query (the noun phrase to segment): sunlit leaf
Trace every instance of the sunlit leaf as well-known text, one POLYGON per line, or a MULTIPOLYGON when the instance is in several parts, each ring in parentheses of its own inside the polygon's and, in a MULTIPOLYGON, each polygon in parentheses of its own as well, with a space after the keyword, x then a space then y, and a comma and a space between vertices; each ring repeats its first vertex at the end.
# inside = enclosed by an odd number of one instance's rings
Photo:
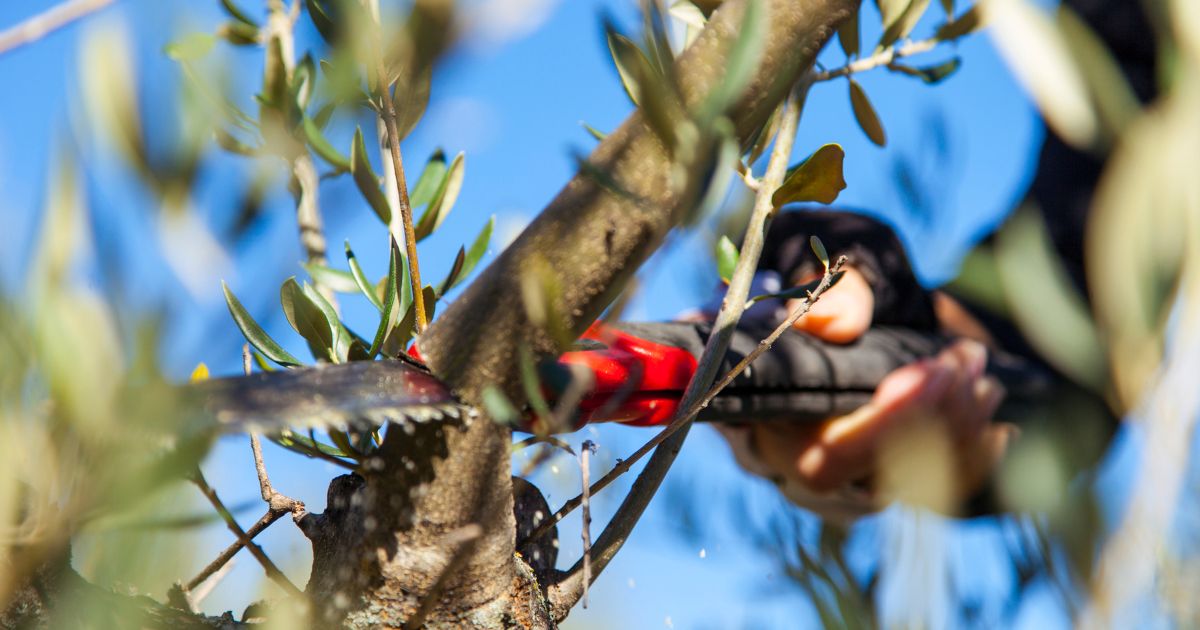
POLYGON ((335 269, 328 266, 311 263, 304 263, 303 266, 307 273, 318 283, 334 291, 341 293, 353 293, 359 290, 352 272, 335 269))
POLYGON ((370 348, 369 353, 372 358, 378 355, 383 346, 385 341, 395 324, 397 301, 396 287, 399 270, 398 262, 401 256, 399 248, 394 238, 391 241, 389 264, 389 268, 383 301, 383 308, 378 326, 370 348))
POLYGON ((359 290, 377 310, 382 311, 384 306, 376 294, 361 267, 356 256, 351 248, 348 239, 344 246, 346 256, 351 272, 352 277, 359 290))
POLYGON ((380 188, 379 178, 373 170, 369 161, 365 143, 361 128, 356 128, 351 150, 350 169, 356 185, 380 220, 386 225, 390 224, 392 208, 380 188))
POLYGON ((810 235, 810 246, 814 253, 822 264, 826 272, 829 270, 830 264, 830 259, 826 249, 823 243, 819 237, 815 235, 810 235))
POLYGON ((860 127, 872 142, 878 146, 882 147, 886 146, 886 135, 880 120, 861 85, 853 79, 849 79, 849 94, 854 115, 860 127))
POLYGON ((875 51, 879 52, 889 47, 896 42, 908 36, 924 14, 930 4, 930 0, 910 0, 902 13, 892 22, 888 24, 875 51))
POLYGON ((308 297, 293 276, 285 281, 280 290, 280 298, 285 316, 294 330, 304 338, 315 358, 335 362, 337 357, 335 346, 334 325, 327 318, 322 309, 308 297))
POLYGON ((230 313, 246 340, 265 356, 280 365, 290 367, 302 365, 300 361, 285 350, 262 329, 231 291, 223 281, 222 288, 230 313))
POLYGON ((216 128, 214 131, 214 139, 218 145, 224 150, 234 154, 252 157, 259 155, 261 152, 261 148, 248 145, 243 142, 224 129, 216 128))
POLYGON ((414 208, 426 205, 432 202, 446 177, 447 167, 445 153, 439 147, 428 159, 416 183, 412 188, 410 196, 410 203, 414 208))
POLYGON ((221 0, 222 7, 225 9, 226 13, 235 19, 249 26, 257 28, 258 26, 257 22, 253 19, 232 0, 221 0))
POLYGON ((217 36, 236 46, 246 46, 257 45, 259 42, 259 29, 255 26, 238 21, 231 21, 219 26, 215 32, 217 36))
POLYGON ((185 35, 179 39, 166 45, 163 50, 167 56, 177 61, 188 61, 200 59, 210 53, 215 43, 215 37, 208 33, 201 33, 197 32, 185 35))
POLYGON ((730 282, 739 258, 739 253, 737 247, 728 237, 723 235, 718 241, 715 249, 719 277, 726 283, 730 282))
POLYGON ((897 21, 908 7, 911 0, 874 0, 881 16, 881 23, 885 30, 897 21))
POLYGON ((465 170, 464 155, 461 151, 449 165, 447 173, 436 194, 414 228, 418 242, 432 234, 444 221, 453 207, 461 190, 465 170))
POLYGON ((772 196, 772 203, 777 208, 789 203, 813 201, 825 204, 834 203, 841 190, 847 188, 843 173, 844 151, 839 144, 828 144, 821 147, 804 161, 791 170, 781 186, 772 196))
POLYGON ((677 0, 670 7, 669 12, 672 16, 689 26, 698 29, 703 29, 706 25, 707 19, 698 6, 689 0, 677 0))
POLYGON ((1101 38, 1068 6, 1060 6, 1056 15, 1056 23, 1068 48, 1079 65, 1079 69, 1094 98, 1096 110, 1108 136, 1116 138, 1136 116, 1140 109, 1139 103, 1121 67, 1101 38))
POLYGON ((602 132, 597 129, 586 123, 581 121, 580 123, 589 134, 594 138, 599 141, 603 141, 607 135, 606 133, 602 132))
POLYGON ((465 248, 460 247, 452 266, 446 277, 438 286, 435 293, 438 297, 442 296, 459 281, 461 272, 462 272, 465 260, 465 248))
POLYGON ((606 32, 608 48, 627 96, 635 106, 639 104, 640 98, 638 91, 637 75, 635 69, 631 66, 635 63, 643 63, 649 68, 649 61, 634 42, 610 27, 606 32))
POLYGON ((322 132, 319 124, 313 119, 305 116, 302 121, 302 127, 306 140, 315 153, 323 159, 340 170, 346 171, 351 170, 351 163, 349 158, 342 154, 327 140, 322 132))
POLYGON ((487 251, 494 228, 496 218, 492 215, 481 230, 466 253, 465 261, 458 280, 457 284, 469 277, 487 251))

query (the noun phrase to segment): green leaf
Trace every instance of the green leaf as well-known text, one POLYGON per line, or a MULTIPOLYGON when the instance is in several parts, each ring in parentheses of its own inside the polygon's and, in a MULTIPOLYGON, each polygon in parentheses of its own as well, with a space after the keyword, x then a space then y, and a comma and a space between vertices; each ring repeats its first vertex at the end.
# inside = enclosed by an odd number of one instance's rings
POLYGON ((941 6, 947 17, 953 17, 954 13, 954 0, 940 0, 941 6))
POLYGON ((431 91, 432 69, 426 68, 413 80, 404 72, 397 78, 392 97, 394 110, 396 114, 397 135, 402 140, 408 136, 424 114, 428 106, 431 91))
POLYGON ((718 273, 721 279, 727 284, 731 281, 732 276, 738 262, 739 254, 737 247, 728 237, 723 235, 719 240, 716 246, 716 256, 718 273))
POLYGON ((222 282, 223 293, 230 313, 238 327, 247 341, 265 356, 276 363, 285 367, 301 366, 301 362, 281 347, 274 339, 270 337, 252 317, 224 282, 222 282))
POLYGON ((879 43, 876 48, 877 53, 889 47, 896 42, 908 36, 924 14, 930 4, 930 0, 911 0, 895 21, 887 25, 879 43))
POLYGON ((580 124, 592 137, 599 141, 603 141, 607 137, 606 133, 602 132, 586 123, 581 121, 580 124))
POLYGON ((278 437, 268 438, 272 441, 289 450, 311 457, 313 452, 317 452, 336 457, 349 458, 350 455, 335 447, 285 429, 278 437))
POLYGON ((938 27, 934 36, 938 41, 949 41, 957 39, 977 30, 983 23, 981 17, 978 3, 956 18, 938 27))
POLYGON ((381 221, 386 225, 390 225, 392 208, 380 188, 378 176, 374 173, 367 156, 367 151, 361 128, 356 128, 351 150, 350 168, 354 181, 362 194, 381 221))
POLYGON ((458 282, 465 262, 465 249, 460 247, 453 264, 445 279, 439 284, 436 290, 436 296, 440 298, 443 295, 458 282))
POLYGON ((219 26, 216 31, 216 35, 235 46, 249 46, 258 44, 259 32, 258 27, 238 21, 230 21, 219 26))
POLYGON ((347 453, 350 458, 357 460, 360 458, 361 454, 355 449, 346 433, 342 431, 331 429, 326 432, 330 439, 342 452, 347 453))
POLYGON ((446 290, 448 290, 470 276, 470 275, 487 251, 494 228, 495 218, 493 215, 481 230, 467 251, 464 263, 458 281, 453 285, 446 290))
POLYGON ((169 57, 177 61, 190 61, 199 59, 209 54, 215 43, 215 37, 208 33, 197 32, 185 35, 179 39, 164 46, 164 53, 169 57))
POLYGON ((258 156, 261 152, 261 148, 251 146, 243 142, 227 131, 219 127, 214 130, 214 138, 217 144, 226 151, 234 154, 252 157, 258 156))
POLYGON ((826 272, 828 272, 830 265, 830 260, 827 251, 820 238, 815 235, 810 235, 810 246, 814 253, 822 264, 826 272))
POLYGON ((445 178, 447 170, 445 153, 439 148, 431 155, 411 192, 410 203, 414 208, 426 205, 433 201, 445 178))
POLYGON ((464 177, 464 155, 461 151, 451 162, 446 175, 434 198, 430 203, 414 228, 417 241, 419 242, 434 232, 442 224, 452 208, 461 190, 464 177))
POLYGON ((317 155, 336 168, 343 171, 351 171, 351 161, 339 151, 327 140, 322 132, 319 123, 305 115, 302 121, 302 128, 307 142, 317 155))
POLYGON ((839 144, 825 144, 789 172, 782 185, 772 196, 772 203, 777 208, 789 203, 814 201, 825 204, 833 203, 841 191, 846 188, 843 171, 844 151, 839 144))
POLYGON ((740 30, 728 53, 722 78, 707 99, 703 112, 708 116, 713 116, 724 112, 740 98, 753 77, 767 39, 768 16, 764 0, 751 0, 747 3, 743 16, 740 30))
POLYGON ((884 31, 899 19, 910 4, 910 0, 875 0, 878 9, 881 17, 881 21, 884 31))
POLYGON ((346 257, 350 268, 352 277, 359 290, 377 310, 382 312, 383 306, 380 300, 372 288, 353 251, 348 240, 346 240, 344 245, 346 257))
POLYGON ((332 349, 335 357, 335 363, 344 363, 348 359, 351 349, 356 341, 355 337, 342 323, 336 310, 326 297, 306 282, 302 287, 305 294, 320 309, 335 335, 335 342, 332 349))
POLYGON ((882 147, 886 146, 886 135, 880 120, 861 85, 853 79, 849 79, 849 90, 851 103, 854 115, 860 127, 872 142, 878 146, 882 147))
POLYGON ((221 0, 221 3, 227 14, 242 23, 258 29, 258 23, 254 20, 243 10, 234 3, 233 0, 221 0))
POLYGON ((493 385, 487 385, 481 395, 483 405, 489 417, 494 421, 502 425, 514 426, 519 422, 520 415, 507 396, 493 385))
POLYGON ((668 11, 672 16, 689 26, 698 29, 704 29, 707 23, 707 19, 704 14, 697 5, 688 0, 676 0, 670 7, 668 11))
POLYGON ((338 31, 336 23, 330 16, 323 4, 318 0, 305 0, 305 2, 310 18, 321 36, 326 42, 333 43, 338 39, 338 31))
MULTIPOLYGON (((823 278, 818 278, 804 284, 776 293, 771 293, 754 296, 746 304, 747 308, 760 301, 768 299, 775 299, 786 300, 807 298, 809 293, 815 290, 820 284, 823 278)), ((834 275, 831 280, 830 287, 835 286, 845 274, 844 270, 834 275)))
POLYGON ((306 53, 300 62, 296 64, 293 70, 290 85, 293 101, 298 105, 298 112, 302 115, 308 105, 313 93, 317 74, 315 63, 310 53, 306 53))
POLYGON ((840 46, 847 58, 851 58, 857 56, 860 50, 860 17, 861 11, 860 9, 855 9, 852 15, 843 22, 838 28, 838 38, 840 46))
POLYGON ((640 98, 636 70, 631 66, 635 63, 644 63, 647 69, 650 65, 649 61, 635 43, 627 37, 617 32, 615 28, 607 27, 606 32, 607 43, 610 53, 626 94, 635 106, 639 105, 640 98))
POLYGON ((912 67, 893 62, 887 65, 890 70, 921 79, 925 84, 938 84, 953 74, 961 67, 961 60, 958 56, 947 61, 933 66, 919 67, 912 67))
POLYGON ((352 272, 335 269, 328 266, 305 262, 302 266, 314 281, 339 293, 353 293, 359 289, 352 272))
POLYGON ((307 296, 301 287, 292 276, 282 284, 280 291, 280 299, 286 318, 294 330, 304 338, 315 358, 332 362, 336 362, 334 327, 320 307, 307 296))
POLYGON ((401 257, 399 247, 393 237, 390 241, 389 271, 388 273, 382 311, 380 321, 369 351, 369 355, 374 358, 383 347, 387 337, 395 325, 396 301, 397 296, 396 291, 398 272, 398 262, 401 257))

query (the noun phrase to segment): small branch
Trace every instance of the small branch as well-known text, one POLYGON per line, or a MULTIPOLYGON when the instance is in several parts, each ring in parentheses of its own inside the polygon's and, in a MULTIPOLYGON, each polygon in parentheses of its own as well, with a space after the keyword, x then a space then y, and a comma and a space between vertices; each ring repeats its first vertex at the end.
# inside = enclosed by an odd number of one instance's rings
MULTIPOLYGON (((320 178, 311 155, 307 150, 301 150, 291 161, 292 174, 295 184, 296 215, 300 241, 308 264, 327 265, 327 247, 319 201, 319 188, 320 178)), ((271 38, 278 38, 288 81, 292 79, 295 64, 294 33, 298 3, 293 2, 290 8, 285 6, 282 0, 268 0, 269 15, 265 32, 269 48, 271 38)), ((335 292, 313 277, 313 285, 337 312, 339 308, 335 292)))
MULTIPOLYGON (((291 513, 296 519, 305 512, 304 502, 293 499, 275 491, 271 485, 263 458, 260 440, 257 434, 251 433, 250 438, 253 458, 260 487, 261 497, 267 503, 270 512, 291 513)), ((252 358, 249 344, 244 344, 242 351, 243 370, 246 375, 250 375, 252 371, 252 358)))
POLYGON ((404 627, 409 630, 415 630, 422 627, 426 619, 436 604, 438 597, 444 589, 450 577, 459 569, 474 547, 474 543, 483 534, 483 528, 477 524, 470 524, 449 533, 444 540, 445 544, 455 548, 450 559, 429 590, 423 597, 420 605, 416 612, 405 622, 404 627))
POLYGON ((927 52, 936 47, 942 40, 931 38, 924 40, 909 42, 899 48, 892 46, 868 57, 857 60, 835 69, 813 73, 812 82, 821 82, 870 70, 893 63, 895 60, 927 52))
MULTIPOLYGON (((392 178, 388 178, 389 190, 394 179, 395 190, 394 209, 399 211, 408 261, 410 279, 413 289, 413 303, 415 311, 416 329, 418 334, 424 330, 428 324, 427 313, 423 295, 416 244, 416 237, 413 225, 413 215, 405 178, 400 147, 400 138, 394 105, 391 95, 382 50, 382 32, 380 28, 379 38, 380 42, 376 64, 377 81, 379 86, 381 106, 380 113, 386 132, 386 140, 389 151, 389 156, 392 168, 392 178)), ((396 236, 394 226, 389 226, 394 237, 396 236)))
POLYGON ((71 0, 33 16, 10 28, 0 32, 0 55, 20 47, 36 42, 51 33, 112 4, 116 0, 71 0))
POLYGON ((596 446, 591 440, 583 442, 580 456, 581 480, 582 492, 581 496, 582 508, 582 530, 581 535, 583 546, 583 576, 582 607, 586 610, 588 603, 588 591, 591 580, 591 542, 590 529, 591 519, 589 501, 589 455, 595 452, 596 446))
MULTIPOLYGON (((598 551, 594 559, 587 556, 564 574, 564 578, 550 589, 549 598, 554 619, 562 619, 580 598, 590 582, 605 568, 622 546, 656 492, 682 446, 694 416, 742 370, 766 349, 762 344, 714 386, 708 387, 715 378, 731 342, 733 332, 743 312, 764 243, 766 229, 775 211, 771 198, 774 192, 783 182, 794 141, 804 98, 811 82, 800 81, 786 102, 766 172, 761 180, 737 265, 696 371, 683 396, 680 406, 684 410, 663 430, 594 486, 585 490, 579 498, 580 505, 588 495, 602 488, 653 448, 655 452, 595 544, 598 551)), ((530 537, 535 540, 543 528, 552 527, 566 512, 565 507, 530 537)), ((811 304, 830 283, 828 272, 826 280, 809 298, 807 304, 811 304)), ((776 339, 782 329, 773 334, 776 339)))
POLYGON ((206 480, 200 470, 196 469, 193 473, 192 480, 217 511, 238 541, 228 548, 185 586, 189 592, 218 570, 243 547, 247 548, 263 567, 268 577, 292 596, 303 596, 302 591, 295 586, 270 559, 261 548, 252 539, 287 512, 275 512, 270 510, 249 530, 243 530, 206 480))

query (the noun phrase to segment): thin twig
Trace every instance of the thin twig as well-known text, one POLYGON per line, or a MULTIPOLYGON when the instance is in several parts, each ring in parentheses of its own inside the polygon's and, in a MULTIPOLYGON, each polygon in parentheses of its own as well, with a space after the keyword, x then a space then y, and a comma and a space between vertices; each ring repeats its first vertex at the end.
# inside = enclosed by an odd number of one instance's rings
POLYGON ((541 444, 550 444, 567 452, 572 455, 575 455, 574 449, 565 441, 555 436, 549 435, 533 435, 520 441, 513 443, 510 451, 514 453, 534 445, 541 444))
MULTIPOLYGON (((582 562, 576 563, 550 591, 549 597, 554 618, 559 620, 581 597, 586 584, 600 574, 622 546, 656 492, 682 446, 695 415, 742 370, 769 346, 762 344, 714 386, 705 390, 715 377, 729 347, 736 324, 742 315, 763 246, 766 228, 775 211, 771 198, 784 179, 804 99, 811 82, 801 81, 785 104, 780 125, 766 172, 762 178, 737 265, 696 371, 683 395, 680 406, 684 409, 669 425, 629 458, 583 494, 594 493, 619 475, 617 469, 625 470, 653 448, 654 454, 596 542, 597 553, 585 561, 596 564, 594 571, 582 571, 582 562)), ((831 283, 827 281, 808 297, 807 305, 813 303, 831 283)), ((545 523, 529 539, 536 539, 541 531, 553 526, 545 523)), ((557 522, 565 512, 561 508, 549 522, 557 522)), ((776 339, 782 329, 773 334, 776 339)))
POLYGON ((582 508, 582 530, 581 535, 583 546, 583 581, 582 606, 585 610, 588 605, 588 591, 591 580, 591 543, 590 528, 591 520, 589 500, 589 455, 595 452, 596 446, 594 442, 587 440, 582 444, 580 456, 581 480, 582 492, 581 496, 582 508))
POLYGON ((896 59, 917 55, 933 49, 943 41, 934 38, 910 42, 899 48, 892 46, 870 56, 855 61, 835 69, 813 73, 812 82, 821 82, 870 70, 893 63, 896 59))
POLYGON ((461 566, 470 555, 475 543, 483 533, 483 528, 479 525, 474 523, 462 527, 449 533, 444 540, 444 544, 455 548, 449 560, 427 593, 423 596, 422 601, 416 612, 405 622, 404 627, 409 630, 415 630, 422 627, 428 615, 433 609, 439 596, 444 589, 449 579, 461 566))
MULTIPOLYGON (((327 265, 327 247, 319 201, 319 188, 320 178, 311 154, 306 150, 298 153, 291 161, 292 175, 295 182, 296 215, 300 241, 308 264, 327 265)), ((266 31, 266 40, 269 50, 271 38, 278 38, 288 82, 292 81, 295 65, 294 38, 295 18, 299 3, 293 2, 290 8, 285 6, 282 0, 267 0, 269 12, 266 31)), ((313 285, 338 313, 339 307, 335 292, 317 279, 313 277, 313 285)))
POLYGON ((0 55, 20 47, 38 41, 50 33, 112 4, 116 0, 71 0, 33 16, 10 28, 0 32, 0 55))
MULTIPOLYGON (((416 245, 416 237, 413 225, 412 209, 406 184, 400 147, 400 138, 395 111, 383 59, 382 46, 379 48, 376 68, 381 104, 380 115, 384 123, 396 190, 395 209, 399 210, 408 260, 410 280, 413 288, 413 303, 415 311, 416 330, 418 334, 424 330, 428 323, 426 307, 424 301, 416 245)), ((382 43, 382 32, 378 37, 382 43)))
POLYGON ((254 536, 262 532, 272 523, 286 513, 269 510, 250 530, 243 530, 206 480, 200 470, 196 468, 191 479, 210 502, 238 541, 228 548, 184 587, 190 591, 214 573, 230 559, 242 547, 246 547, 263 567, 268 577, 292 596, 303 596, 302 591, 295 586, 253 540, 254 536))
MULTIPOLYGON (((306 511, 304 503, 286 496, 274 490, 271 485, 264 461, 259 436, 255 433, 251 433, 250 437, 253 459, 260 486, 261 497, 272 512, 291 513, 296 519, 306 511)), ((246 375, 250 375, 252 371, 252 358, 249 344, 244 344, 242 351, 243 370, 246 375)))

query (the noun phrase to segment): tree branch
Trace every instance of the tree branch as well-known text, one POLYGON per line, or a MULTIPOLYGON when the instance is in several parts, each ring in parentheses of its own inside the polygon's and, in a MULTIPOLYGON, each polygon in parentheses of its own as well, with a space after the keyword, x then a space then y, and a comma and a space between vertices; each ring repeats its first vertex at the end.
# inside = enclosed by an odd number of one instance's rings
POLYGON ((0 55, 37 41, 51 33, 112 4, 116 0, 70 0, 36 15, 0 33, 0 55))
MULTIPOLYGON (((567 573, 565 578, 550 590, 551 609, 556 619, 562 619, 586 591, 589 585, 619 550, 663 480, 683 443, 692 419, 713 392, 705 392, 715 378, 729 346, 733 332, 743 312, 764 243, 766 229, 775 210, 771 197, 785 177, 801 109, 802 93, 810 84, 803 82, 796 94, 786 102, 775 144, 748 222, 740 256, 697 369, 684 394, 680 405, 685 411, 655 438, 663 447, 658 448, 618 510, 597 541, 598 552, 594 571, 590 570, 588 554, 567 573)), ((585 502, 590 490, 586 487, 581 495, 581 503, 585 502)), ((649 443, 638 450, 643 453, 650 449, 649 443)))
POLYGON ((885 49, 868 57, 857 60, 835 69, 813 73, 812 82, 822 82, 849 75, 863 72, 891 64, 898 59, 915 55, 930 51, 943 41, 935 38, 931 38, 924 40, 909 42, 899 48, 892 46, 885 49))

